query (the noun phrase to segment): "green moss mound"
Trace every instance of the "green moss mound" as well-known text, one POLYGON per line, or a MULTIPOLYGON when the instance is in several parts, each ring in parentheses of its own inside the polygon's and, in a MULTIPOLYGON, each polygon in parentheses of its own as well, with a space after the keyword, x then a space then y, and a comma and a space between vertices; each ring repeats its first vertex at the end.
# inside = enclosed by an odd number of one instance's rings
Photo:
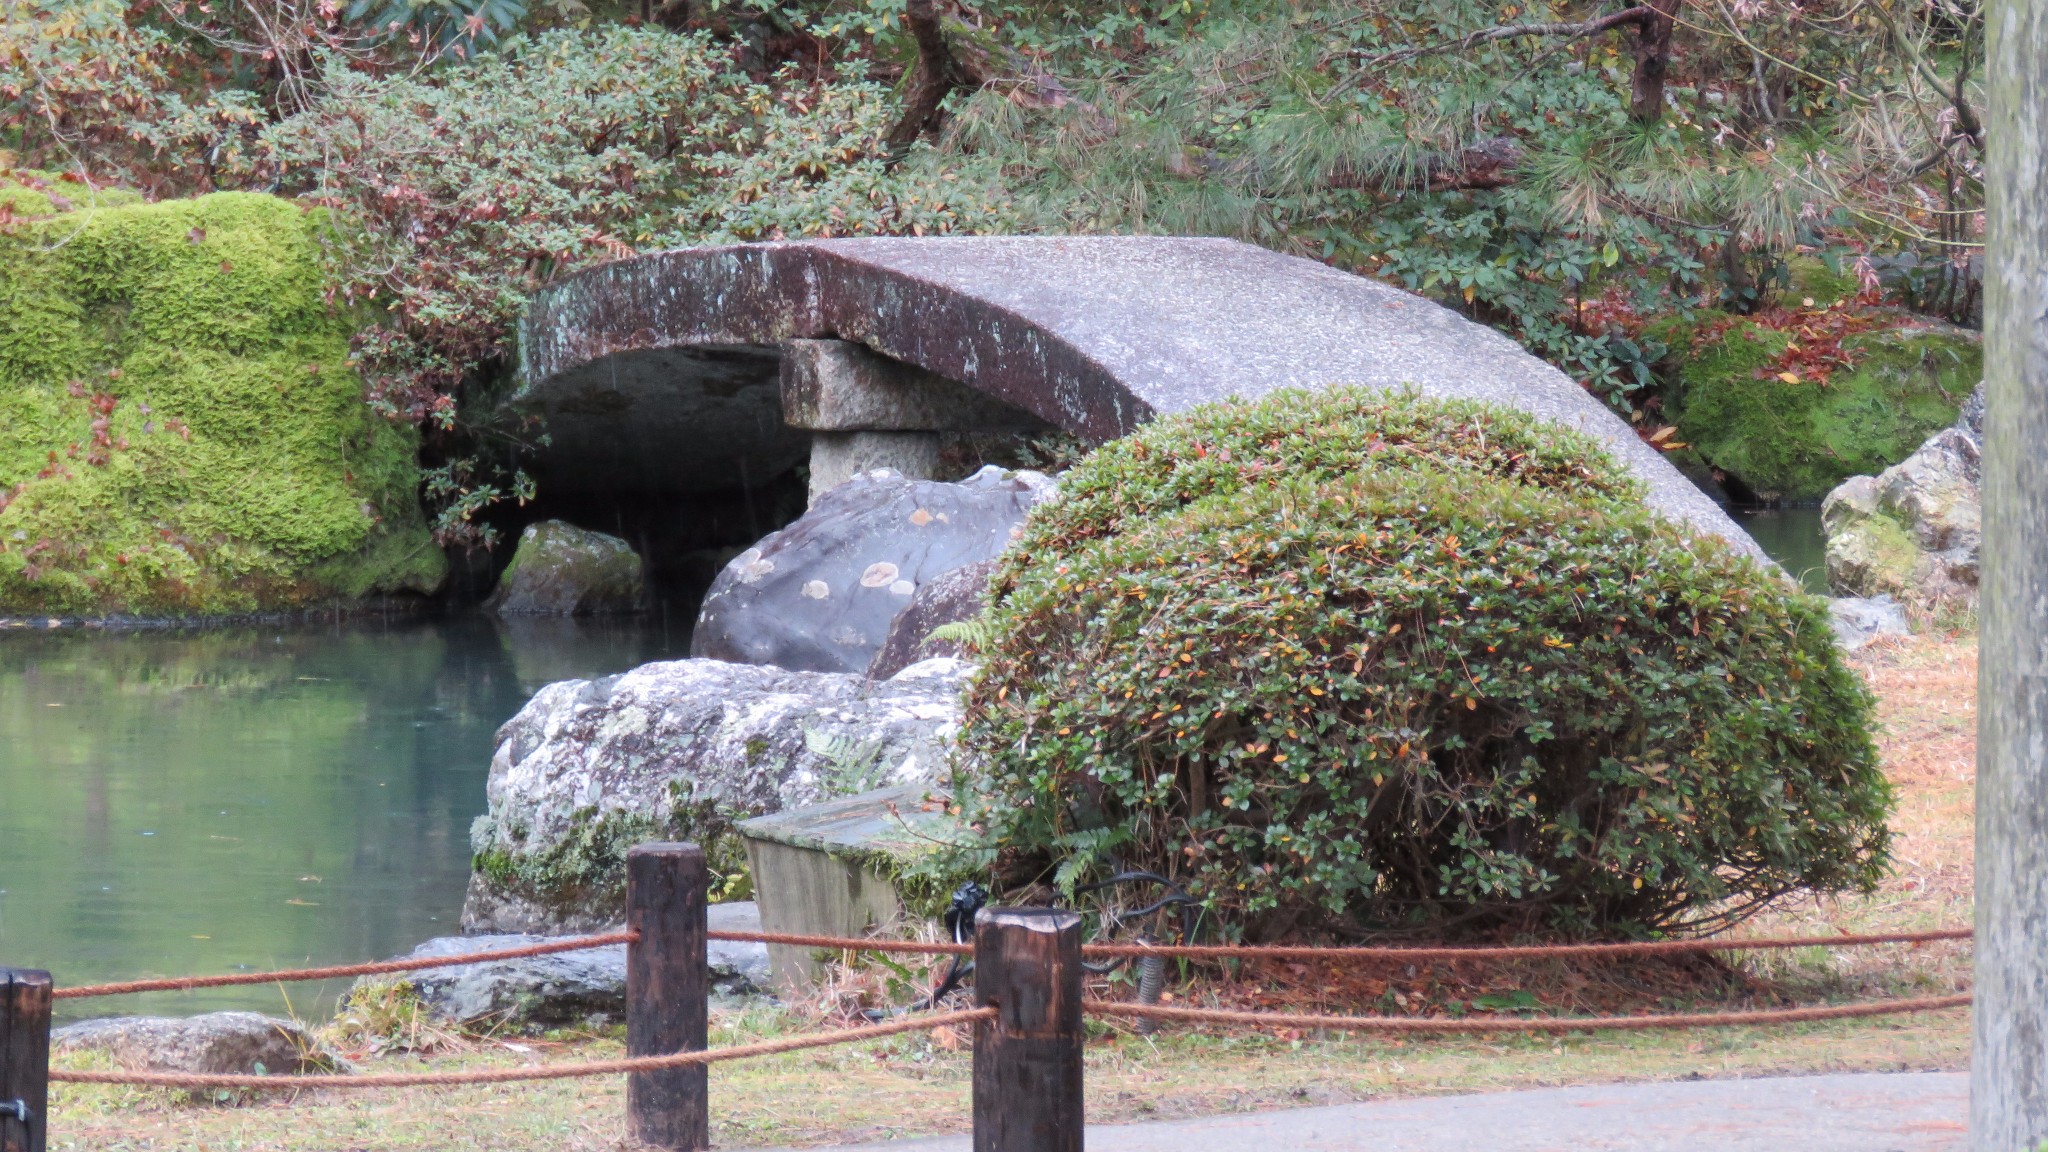
POLYGON ((1944 328, 1908 327, 1847 337, 1842 346, 1857 358, 1853 369, 1835 372, 1827 382, 1781 380, 1772 368, 1794 335, 1744 322, 1693 350, 1679 367, 1675 409, 1680 436, 1711 463, 1765 499, 1818 500, 1849 476, 1879 472, 1911 454, 1931 433, 1949 424, 1982 375, 1982 345, 1969 333, 1944 328))
POLYGON ((1115 866, 1173 876, 1250 937, 1310 927, 1474 935, 1537 930, 1620 934, 1714 926, 1788 892, 1867 889, 1885 868, 1889 796, 1868 731, 1871 698, 1838 657, 1821 605, 1717 539, 1696 538, 1648 513, 1592 439, 1473 406, 1343 392, 1226 406, 1164 420, 1080 464, 1060 500, 1036 513, 1002 568, 964 715, 964 744, 986 770, 976 814, 1006 855, 1006 877, 1069 883, 1115 866), (1210 473, 1211 431, 1284 422, 1330 432, 1293 441, 1316 465, 1253 441, 1267 467, 1210 473), (1187 469, 1214 480, 1186 501, 1154 499, 1187 469), (1099 497, 1123 478, 1139 491, 1107 530, 1111 500, 1099 497), (1394 452, 1396 440, 1448 450, 1394 452))
MULTIPOLYGON (((446 568, 418 509, 415 434, 370 414, 348 360, 349 325, 324 304, 318 259, 322 217, 273 196, 227 193, 147 205, 96 197, 0 232, 0 612, 214 614, 268 610, 381 592, 433 590, 446 568)), ((15 183, 17 209, 50 204, 51 189, 15 183)))

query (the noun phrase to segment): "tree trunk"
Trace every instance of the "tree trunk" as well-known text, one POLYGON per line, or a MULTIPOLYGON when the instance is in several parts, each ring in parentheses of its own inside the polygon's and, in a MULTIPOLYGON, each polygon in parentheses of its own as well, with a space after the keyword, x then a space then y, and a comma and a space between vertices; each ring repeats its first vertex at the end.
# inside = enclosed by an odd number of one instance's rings
POLYGON ((1643 6, 1650 13, 1635 25, 1632 42, 1635 65, 1632 82, 1630 116, 1639 124, 1656 124, 1663 115, 1665 86, 1670 64, 1676 16, 1683 0, 1648 0, 1643 6))
POLYGON ((1984 453, 1976 851, 1976 951, 1970 1145, 1974 1152, 2017 1152, 2048 1139, 2048 530, 2048 472, 2036 460, 2048 433, 2048 236, 2048 9, 2033 0, 1995 0, 1989 5, 1985 371, 1988 403, 1984 453))

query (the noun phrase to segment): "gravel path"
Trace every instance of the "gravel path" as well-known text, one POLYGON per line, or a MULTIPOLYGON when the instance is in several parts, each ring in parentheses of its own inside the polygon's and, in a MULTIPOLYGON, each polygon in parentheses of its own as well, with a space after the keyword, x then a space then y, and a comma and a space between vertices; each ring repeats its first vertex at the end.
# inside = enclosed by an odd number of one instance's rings
MULTIPOLYGON (((1536 1152, 1957 1152, 1965 1146, 1968 1087, 1967 1073, 1894 1073, 1626 1084, 1420 1098, 1160 1123, 1090 1127, 1086 1136, 1089 1152, 1536 1152)), ((814 1152, 967 1152, 971 1141, 965 1136, 818 1149, 814 1152)))

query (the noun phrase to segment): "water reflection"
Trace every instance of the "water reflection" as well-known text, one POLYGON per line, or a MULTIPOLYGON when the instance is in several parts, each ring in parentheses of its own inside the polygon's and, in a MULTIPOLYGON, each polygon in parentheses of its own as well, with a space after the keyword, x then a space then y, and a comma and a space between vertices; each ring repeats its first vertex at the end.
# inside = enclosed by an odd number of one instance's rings
POLYGON ((1771 508, 1728 508, 1730 516, 1753 537, 1763 550, 1803 584, 1807 591, 1819 595, 1830 595, 1825 568, 1825 538, 1818 506, 1771 508))
MULTIPOLYGON (((506 624, 472 615, 437 621, 359 621, 322 629, 235 629, 189 632, 0 634, 0 964, 51 969, 60 983, 374 959, 455 929, 468 868, 468 828, 481 807, 492 733, 542 682, 612 672, 686 651, 688 635, 633 625, 535 621, 506 624)), ((335 988, 216 989, 60 1005, 75 1013, 150 1012, 181 1014, 232 1007, 323 1012, 335 988)))

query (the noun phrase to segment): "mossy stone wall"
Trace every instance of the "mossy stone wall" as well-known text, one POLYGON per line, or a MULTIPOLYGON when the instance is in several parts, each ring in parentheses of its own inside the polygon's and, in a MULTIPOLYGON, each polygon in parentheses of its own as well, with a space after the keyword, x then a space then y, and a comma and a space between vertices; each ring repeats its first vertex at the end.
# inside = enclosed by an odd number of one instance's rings
POLYGON ((447 567, 418 509, 417 434, 372 414, 348 360, 350 321, 325 302, 319 256, 325 217, 277 197, 236 192, 148 205, 99 196, 64 201, 0 176, 17 218, 0 239, 0 612, 214 614, 260 611, 438 586, 447 567))
POLYGON ((1781 379, 1773 367, 1796 335, 1751 323, 1740 323, 1707 342, 1694 343, 1676 329, 1659 335, 1682 356, 1669 402, 1681 437, 1707 462, 1766 500, 1816 501, 1849 476, 1876 473, 1910 455, 1932 433, 1949 424, 1982 375, 1982 349, 1974 334, 1944 326, 1915 324, 1849 336, 1841 342, 1855 364, 1823 381, 1781 379))

